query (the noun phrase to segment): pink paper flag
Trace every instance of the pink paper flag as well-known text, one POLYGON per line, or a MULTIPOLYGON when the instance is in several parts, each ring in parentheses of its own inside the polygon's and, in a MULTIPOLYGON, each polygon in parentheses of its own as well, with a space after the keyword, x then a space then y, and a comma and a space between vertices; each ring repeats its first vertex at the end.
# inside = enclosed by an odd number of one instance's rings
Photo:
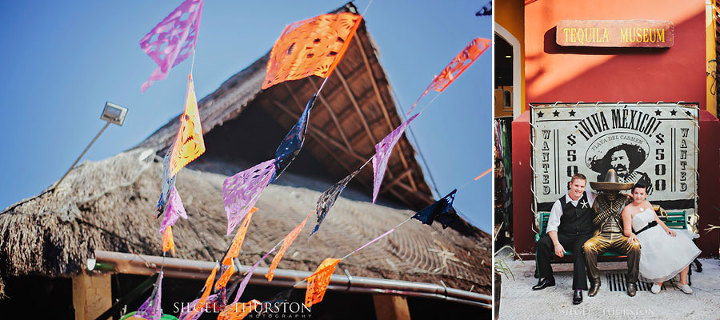
POLYGON ((179 217, 186 219, 188 218, 180 197, 174 185, 172 188, 168 201, 167 207, 165 211, 165 215, 161 224, 159 231, 160 234, 162 234, 168 226, 172 226, 175 224, 179 217))
POLYGON ((242 295, 255 269, 259 264, 260 262, 265 260, 271 253, 275 251, 275 248, 273 248, 269 251, 261 258, 248 270, 246 275, 239 286, 235 297, 233 303, 237 303, 242 295))
POLYGON ((141 49, 153 59, 159 66, 142 86, 142 91, 145 92, 154 81, 165 79, 170 69, 183 61, 190 56, 195 47, 202 10, 203 0, 186 0, 174 10, 139 41, 141 49))
POLYGON ((223 199, 228 222, 227 235, 230 235, 233 231, 241 222, 245 216, 258 200, 261 193, 268 184, 275 171, 274 159, 270 159, 224 180, 223 187, 223 199))
POLYGON ((145 301, 137 311, 134 316, 136 318, 140 318, 148 320, 157 320, 161 318, 162 314, 161 301, 162 283, 163 275, 162 271, 161 271, 155 284, 155 286, 150 297, 145 301))
POLYGON ((218 304, 219 298, 217 294, 212 294, 207 297, 204 302, 201 302, 202 298, 197 299, 188 304, 182 306, 181 313, 178 317, 178 319, 183 320, 196 320, 200 318, 206 311, 210 313, 215 313, 220 311, 220 308, 218 304))
POLYGON ((408 119, 379 142, 375 147, 376 152, 372 159, 374 174, 373 199, 373 203, 375 202, 383 179, 386 171, 387 163, 392 153, 393 148, 411 122, 420 114, 418 113, 408 119))

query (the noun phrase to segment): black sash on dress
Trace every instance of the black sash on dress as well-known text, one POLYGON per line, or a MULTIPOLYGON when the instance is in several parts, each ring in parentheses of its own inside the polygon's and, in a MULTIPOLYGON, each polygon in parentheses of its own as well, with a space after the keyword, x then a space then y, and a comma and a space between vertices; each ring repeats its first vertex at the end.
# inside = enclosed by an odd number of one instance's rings
POLYGON ((657 221, 651 221, 650 223, 635 233, 637 235, 642 232, 648 229, 657 225, 658 225, 657 221))

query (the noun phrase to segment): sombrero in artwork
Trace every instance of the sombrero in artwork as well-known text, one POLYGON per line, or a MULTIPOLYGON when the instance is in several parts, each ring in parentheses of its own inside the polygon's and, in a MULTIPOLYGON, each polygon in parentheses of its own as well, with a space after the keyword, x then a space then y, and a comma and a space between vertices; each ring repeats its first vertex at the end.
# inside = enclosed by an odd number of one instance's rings
POLYGON ((598 191, 613 191, 628 190, 632 188, 634 184, 632 183, 619 183, 618 180, 617 175, 614 169, 609 169, 605 175, 605 182, 590 182, 591 188, 598 191))

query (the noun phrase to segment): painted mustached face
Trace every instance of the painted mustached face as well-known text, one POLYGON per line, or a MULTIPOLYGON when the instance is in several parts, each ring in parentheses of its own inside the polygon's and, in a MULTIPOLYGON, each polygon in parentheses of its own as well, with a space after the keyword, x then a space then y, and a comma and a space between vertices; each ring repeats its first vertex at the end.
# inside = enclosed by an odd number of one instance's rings
POLYGON ((623 177, 629 174, 629 169, 630 161, 627 152, 624 150, 619 150, 614 152, 611 156, 610 164, 615 170, 619 176, 623 177))
POLYGON ((586 181, 582 179, 575 179, 571 181, 569 185, 570 189, 569 194, 572 200, 578 200, 582 195, 585 189, 586 183, 586 181))

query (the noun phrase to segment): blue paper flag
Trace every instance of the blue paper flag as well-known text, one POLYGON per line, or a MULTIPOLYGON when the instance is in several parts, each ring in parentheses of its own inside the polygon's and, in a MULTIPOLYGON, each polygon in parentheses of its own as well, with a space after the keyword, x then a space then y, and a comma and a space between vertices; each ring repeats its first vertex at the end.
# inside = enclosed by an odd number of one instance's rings
POLYGON ((270 181, 270 183, 274 182, 284 171, 300 152, 304 142, 308 124, 310 112, 311 112, 318 94, 314 94, 312 98, 308 102, 303 112, 297 122, 287 134, 278 147, 275 154, 275 165, 276 169, 274 174, 270 181))
POLYGON ((443 198, 417 212, 413 217, 414 218, 420 221, 424 224, 431 225, 435 221, 441 222, 443 229, 457 221, 459 217, 452 205, 457 189, 455 189, 443 198))

